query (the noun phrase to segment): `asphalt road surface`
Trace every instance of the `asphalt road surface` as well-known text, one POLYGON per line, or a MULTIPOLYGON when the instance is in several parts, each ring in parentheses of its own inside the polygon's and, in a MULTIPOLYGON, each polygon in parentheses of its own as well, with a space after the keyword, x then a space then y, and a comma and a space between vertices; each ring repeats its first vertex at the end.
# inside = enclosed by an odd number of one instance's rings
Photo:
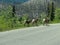
POLYGON ((44 26, 32 27, 21 29, 11 30, 13 31, 0 32, 0 45, 60 45, 60 24, 55 24, 48 26, 44 26))

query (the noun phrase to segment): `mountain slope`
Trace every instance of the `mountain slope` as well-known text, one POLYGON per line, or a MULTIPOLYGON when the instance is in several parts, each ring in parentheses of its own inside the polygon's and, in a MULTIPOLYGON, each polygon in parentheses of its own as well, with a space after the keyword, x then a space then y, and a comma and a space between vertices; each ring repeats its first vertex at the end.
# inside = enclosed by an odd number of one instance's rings
MULTIPOLYGON (((44 12, 46 13, 47 12, 47 4, 48 4, 48 2, 51 2, 51 0, 3 0, 4 3, 14 3, 16 7, 16 12, 19 15, 27 14, 31 16, 33 16, 33 15, 36 16, 36 15, 39 15, 44 12), (15 3, 20 3, 16 5, 15 3), (22 2, 22 4, 20 4, 22 2), (25 2, 23 3, 23 2, 25 2)), ((59 4, 60 4, 60 0, 53 0, 58 8, 59 4)), ((2 0, 0 0, 0 3, 2 0)))
POLYGON ((24 3, 20 5, 20 9, 18 10, 22 9, 21 10, 21 12, 20 11, 17 11, 21 13, 20 14, 23 13, 21 14, 27 13, 27 14, 32 16, 32 15, 36 16, 42 13, 42 12, 46 12, 47 2, 51 1, 50 0, 46 1, 47 0, 31 0, 29 1, 24 3))

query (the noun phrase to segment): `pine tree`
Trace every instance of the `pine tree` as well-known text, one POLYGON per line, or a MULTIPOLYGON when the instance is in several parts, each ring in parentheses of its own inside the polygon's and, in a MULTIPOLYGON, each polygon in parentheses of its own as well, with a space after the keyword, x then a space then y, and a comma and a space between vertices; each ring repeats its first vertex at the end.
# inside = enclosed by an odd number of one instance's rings
POLYGON ((53 21, 55 17, 55 9, 54 2, 52 2, 51 13, 51 15, 50 20, 53 21))
POLYGON ((50 8, 50 3, 48 1, 47 8, 47 17, 51 16, 50 15, 50 11, 51 13, 50 8))
POLYGON ((15 11, 15 5, 12 5, 12 20, 13 18, 12 23, 12 28, 15 27, 16 23, 15 11))
POLYGON ((12 17, 15 17, 15 5, 13 5, 12 8, 12 17))

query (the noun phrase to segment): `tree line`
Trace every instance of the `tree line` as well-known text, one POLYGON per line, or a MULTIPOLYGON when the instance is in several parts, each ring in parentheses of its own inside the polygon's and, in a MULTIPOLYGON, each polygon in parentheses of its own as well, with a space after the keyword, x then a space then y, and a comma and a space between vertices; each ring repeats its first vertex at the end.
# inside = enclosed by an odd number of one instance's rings
MULTIPOLYGON (((21 24, 21 21, 22 21, 30 17, 28 16, 28 14, 26 14, 23 16, 22 17, 19 17, 16 15, 16 6, 15 5, 12 5, 12 6, 8 7, 8 9, 5 11, 2 10, 0 14, 2 13, 2 15, 0 15, 0 17, 1 19, 0 19, 0 24, 1 26, 0 26, 0 30, 8 30, 9 29, 17 28, 17 27, 20 28, 20 27, 23 27, 23 24, 21 24), (7 12, 5 13, 5 12, 7 12), (3 13, 4 13, 4 14, 3 13), (4 21, 4 22, 3 21, 4 21), (2 23, 3 22, 3 23, 2 23)), ((47 4, 47 10, 46 11, 48 12, 46 13, 46 17, 49 17, 50 18, 50 21, 54 21, 55 18, 55 3, 53 2, 50 3, 48 2, 48 4, 47 4)), ((39 17, 41 19, 41 16, 39 17)), ((39 13, 39 12, 38 12, 39 13)), ((43 15, 44 16, 44 15, 43 15)))

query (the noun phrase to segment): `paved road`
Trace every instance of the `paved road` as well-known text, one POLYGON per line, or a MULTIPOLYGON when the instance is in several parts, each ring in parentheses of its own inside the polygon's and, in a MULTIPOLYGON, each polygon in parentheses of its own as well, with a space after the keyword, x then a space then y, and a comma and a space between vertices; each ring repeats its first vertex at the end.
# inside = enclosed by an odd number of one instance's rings
POLYGON ((21 29, 13 30, 12 31, 0 32, 0 45, 60 45, 60 24, 52 24, 54 25, 47 26, 43 26, 33 27, 21 29))

